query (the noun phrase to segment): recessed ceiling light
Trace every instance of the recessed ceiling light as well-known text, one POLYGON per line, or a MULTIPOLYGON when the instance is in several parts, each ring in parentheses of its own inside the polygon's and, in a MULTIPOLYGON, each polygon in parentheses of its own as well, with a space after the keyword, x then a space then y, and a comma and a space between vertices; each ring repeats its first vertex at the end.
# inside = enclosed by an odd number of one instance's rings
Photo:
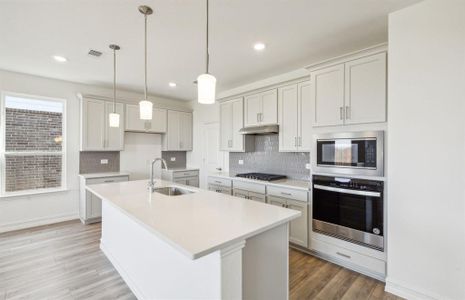
POLYGON ((62 63, 67 62, 67 58, 63 57, 64 56, 54 55, 53 58, 56 61, 62 63))
POLYGON ((258 42, 254 44, 254 49, 257 51, 263 51, 266 47, 266 45, 264 43, 258 42))
POLYGON ((169 82, 169 86, 173 88, 177 86, 178 85, 174 82, 169 82))

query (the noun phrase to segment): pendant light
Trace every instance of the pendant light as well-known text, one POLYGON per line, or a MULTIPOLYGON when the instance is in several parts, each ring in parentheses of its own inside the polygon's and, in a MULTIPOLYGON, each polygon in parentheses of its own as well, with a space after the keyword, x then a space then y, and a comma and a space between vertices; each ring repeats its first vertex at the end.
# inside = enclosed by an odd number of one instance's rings
POLYGON ((143 5, 145 6, 139 6, 139 10, 144 16, 144 20, 145 22, 144 27, 145 31, 144 40, 145 47, 144 54, 145 61, 144 62, 144 76, 145 80, 144 85, 145 83, 144 94, 144 99, 139 102, 140 115, 140 119, 145 120, 151 120, 152 118, 153 103, 147 99, 147 17, 153 13, 153 11, 150 7, 143 5))
POLYGON ((120 125, 120 116, 116 111, 116 50, 120 50, 120 46, 114 44, 110 44, 112 45, 109 45, 109 48, 113 50, 113 69, 114 73, 113 80, 113 112, 109 114, 109 126, 112 127, 119 127, 120 125))
POLYGON ((206 73, 199 75, 197 79, 198 91, 198 102, 202 104, 215 104, 216 84, 216 79, 213 75, 209 74, 209 0, 206 0, 206 73))

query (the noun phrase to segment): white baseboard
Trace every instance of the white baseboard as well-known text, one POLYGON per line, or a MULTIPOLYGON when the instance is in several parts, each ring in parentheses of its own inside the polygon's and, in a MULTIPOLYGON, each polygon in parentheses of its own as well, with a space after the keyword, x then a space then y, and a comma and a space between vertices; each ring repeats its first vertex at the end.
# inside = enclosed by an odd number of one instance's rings
POLYGON ((410 300, 447 300, 447 298, 438 295, 434 295, 431 293, 426 291, 408 287, 404 284, 400 284, 399 282, 394 282, 388 277, 386 281, 385 291, 400 297, 410 300))
POLYGON ((122 267, 111 253, 111 252, 107 247, 106 248, 104 242, 101 240, 100 244, 100 248, 107 258, 123 279, 127 285, 136 297, 138 300, 147 299, 140 290, 135 283, 130 277, 129 275, 122 267))
POLYGON ((79 218, 77 214, 73 213, 74 214, 68 214, 51 216, 47 217, 37 218, 19 222, 2 224, 0 226, 0 233, 35 227, 39 226, 52 224, 66 221, 78 219, 79 218))

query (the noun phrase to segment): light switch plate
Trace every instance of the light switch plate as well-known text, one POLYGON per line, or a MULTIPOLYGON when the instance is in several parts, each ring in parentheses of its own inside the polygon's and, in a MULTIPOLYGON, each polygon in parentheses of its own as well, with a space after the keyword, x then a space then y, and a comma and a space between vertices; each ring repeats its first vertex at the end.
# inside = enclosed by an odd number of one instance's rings
POLYGON ((100 162, 102 164, 108 164, 109 160, 108 162, 108 159, 101 159, 100 162))
POLYGON ((170 160, 171 161, 173 162, 176 161, 176 157, 171 157, 170 160))
POLYGON ((244 161, 242 160, 238 160, 238 164, 241 165, 245 164, 244 163, 244 161))
POLYGON ((308 162, 305 166, 306 169, 310 170, 311 168, 311 164, 309 163, 308 162))

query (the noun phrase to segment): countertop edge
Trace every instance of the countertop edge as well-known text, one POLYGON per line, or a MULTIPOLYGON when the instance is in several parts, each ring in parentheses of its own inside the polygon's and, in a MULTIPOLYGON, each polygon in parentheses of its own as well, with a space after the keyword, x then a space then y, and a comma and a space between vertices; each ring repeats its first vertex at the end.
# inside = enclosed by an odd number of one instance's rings
MULTIPOLYGON (((272 186, 281 187, 298 190, 304 191, 308 191, 307 192, 311 190, 310 186, 310 182, 309 181, 309 186, 307 188, 298 186, 279 183, 269 182, 265 181, 261 181, 250 179, 232 176, 231 176, 224 174, 216 174, 212 173, 214 174, 208 174, 208 177, 213 177, 222 178, 230 180, 242 181, 247 182, 258 184, 261 184, 267 186, 272 186)), ((307 182, 304 180, 294 180, 296 181, 307 182)))

